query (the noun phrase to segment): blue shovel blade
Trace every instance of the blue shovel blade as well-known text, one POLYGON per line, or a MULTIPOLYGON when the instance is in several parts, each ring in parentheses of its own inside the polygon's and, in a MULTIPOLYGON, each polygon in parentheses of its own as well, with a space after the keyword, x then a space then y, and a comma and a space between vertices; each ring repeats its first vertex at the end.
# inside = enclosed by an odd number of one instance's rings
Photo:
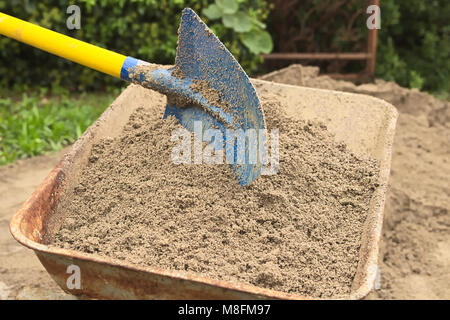
MULTIPOLYGON (((184 127, 193 133, 196 121, 201 122, 203 131, 209 128, 217 128, 222 132, 228 163, 232 162, 231 166, 239 183, 243 186, 248 185, 261 174, 263 157, 259 153, 260 148, 258 134, 260 129, 265 129, 265 122, 262 108, 255 90, 244 70, 232 55, 193 10, 187 8, 183 10, 179 30, 178 46, 175 67, 169 70, 161 69, 154 70, 149 75, 140 74, 139 82, 144 86, 151 88, 168 95, 183 97, 185 101, 194 101, 193 105, 183 105, 167 104, 164 117, 175 116, 184 127), (219 94, 221 105, 213 105, 201 93, 192 91, 191 86, 194 81, 204 81, 219 94), (241 133, 256 132, 257 140, 246 138, 245 148, 238 144, 238 140, 227 135, 227 130, 234 130, 241 133), (183 75, 182 79, 172 76, 174 69, 183 75), (252 156, 256 151, 258 155, 256 159, 252 156), (226 104, 226 108, 220 107, 226 104), (227 136, 232 138, 227 140, 227 136)), ((135 62, 130 61, 130 68, 134 67, 135 62)), ((129 75, 125 74, 122 78, 127 79, 129 75)))

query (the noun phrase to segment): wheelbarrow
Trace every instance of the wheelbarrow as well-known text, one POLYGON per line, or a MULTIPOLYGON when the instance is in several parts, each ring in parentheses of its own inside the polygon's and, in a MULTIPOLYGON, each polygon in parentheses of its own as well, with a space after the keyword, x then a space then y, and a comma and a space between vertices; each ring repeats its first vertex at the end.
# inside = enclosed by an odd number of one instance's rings
MULTIPOLYGON (((159 101, 163 109, 166 97, 157 92, 134 85, 130 85, 80 138, 13 217, 10 226, 11 232, 15 239, 25 246, 32 249, 50 275, 65 292, 78 296, 103 299, 314 299, 314 298, 272 290, 241 283, 235 283, 199 276, 186 271, 171 271, 158 268, 138 265, 127 262, 76 251, 55 247, 43 241, 56 232, 58 226, 65 217, 58 216, 55 209, 61 201, 62 196, 70 191, 75 185, 82 169, 86 165, 92 146, 104 137, 116 137, 121 132, 131 113, 142 105, 135 101, 159 101), (68 269, 73 264, 80 268, 80 288, 73 288, 67 285, 68 269)), ((281 104, 288 114, 304 120, 323 121, 338 140, 345 142, 351 151, 360 155, 370 156, 378 160, 380 165, 379 185, 373 194, 361 239, 359 262, 349 295, 331 298, 354 299, 361 299, 373 289, 378 271, 377 262, 383 217, 383 213, 390 170, 391 156, 397 113, 393 106, 382 100, 362 95, 278 84, 260 80, 251 80, 258 92, 273 92, 279 94, 281 104)))

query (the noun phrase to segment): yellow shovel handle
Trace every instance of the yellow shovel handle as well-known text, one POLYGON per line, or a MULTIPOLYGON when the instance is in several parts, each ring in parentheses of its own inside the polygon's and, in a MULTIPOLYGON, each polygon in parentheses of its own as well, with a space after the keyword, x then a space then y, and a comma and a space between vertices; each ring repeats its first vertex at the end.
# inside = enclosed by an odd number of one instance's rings
POLYGON ((98 47, 30 23, 24 21, 0 12, 0 33, 6 36, 72 61, 115 77, 120 78, 121 70, 123 64, 126 58, 126 56, 98 47))

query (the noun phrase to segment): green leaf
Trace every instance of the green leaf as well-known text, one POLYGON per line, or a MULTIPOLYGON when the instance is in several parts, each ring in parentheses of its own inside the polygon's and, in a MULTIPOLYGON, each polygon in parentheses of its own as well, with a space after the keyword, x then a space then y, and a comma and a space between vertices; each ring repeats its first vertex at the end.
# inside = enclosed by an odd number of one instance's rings
POLYGON ((225 27, 234 29, 236 32, 241 33, 247 32, 251 30, 252 26, 251 22, 248 16, 248 15, 243 12, 239 12, 233 15, 226 14, 222 17, 222 21, 225 27))
POLYGON ((254 17, 252 17, 250 18, 252 23, 253 23, 258 27, 262 29, 265 29, 266 28, 266 24, 263 23, 256 18, 254 17))
POLYGON ((241 11, 240 11, 236 13, 235 18, 235 23, 234 27, 233 27, 236 32, 238 32, 242 33, 250 31, 252 27, 252 24, 250 19, 248 15, 245 13, 241 11))
POLYGON ((258 31, 253 31, 243 34, 242 41, 243 43, 252 53, 257 54, 262 53, 266 54, 271 52, 273 48, 273 43, 270 34, 265 31, 256 30, 258 31))
POLYGON ((409 86, 412 88, 416 88, 420 90, 423 86, 424 82, 424 80, 417 71, 413 70, 410 71, 410 75, 409 86))
POLYGON ((211 4, 206 8, 202 10, 203 15, 204 15, 209 19, 213 20, 222 17, 223 13, 220 7, 215 4, 211 4))
POLYGON ((235 17, 234 15, 224 14, 222 18, 222 22, 225 27, 229 28, 233 28, 233 27, 235 23, 235 17))
POLYGON ((239 5, 237 1, 235 0, 216 0, 215 2, 220 9, 222 10, 224 14, 233 14, 237 12, 239 5))

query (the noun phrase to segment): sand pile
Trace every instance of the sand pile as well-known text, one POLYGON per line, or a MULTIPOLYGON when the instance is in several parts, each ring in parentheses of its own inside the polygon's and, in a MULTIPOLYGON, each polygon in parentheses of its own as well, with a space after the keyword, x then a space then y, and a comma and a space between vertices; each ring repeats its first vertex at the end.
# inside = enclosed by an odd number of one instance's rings
POLYGON ((261 77, 261 79, 296 85, 366 94, 386 100, 395 106, 400 112, 393 151, 390 184, 385 211, 385 217, 379 264, 381 268, 381 289, 371 294, 369 298, 384 298, 405 299, 409 298, 436 299, 450 299, 450 293, 450 128, 450 109, 449 102, 441 101, 423 92, 403 88, 394 83, 378 80, 372 84, 356 85, 350 82, 334 80, 327 76, 318 76, 318 67, 306 67, 299 65, 294 65, 261 77))
POLYGON ((321 297, 327 297, 348 294, 357 268, 361 236, 370 201, 378 180, 378 166, 375 160, 358 157, 347 150, 345 145, 336 141, 323 124, 295 120, 282 111, 277 96, 265 92, 261 97, 268 129, 276 128, 280 129, 279 174, 271 176, 262 176, 245 188, 240 187, 228 165, 174 165, 170 160, 171 151, 177 142, 171 141, 171 131, 181 126, 174 119, 162 120, 164 105, 159 105, 152 109, 137 109, 132 115, 122 134, 114 139, 106 139, 94 146, 88 162, 73 193, 69 194, 58 209, 65 219, 54 240, 55 245, 124 260, 134 263, 190 272, 218 279, 242 282, 286 292, 321 297))

